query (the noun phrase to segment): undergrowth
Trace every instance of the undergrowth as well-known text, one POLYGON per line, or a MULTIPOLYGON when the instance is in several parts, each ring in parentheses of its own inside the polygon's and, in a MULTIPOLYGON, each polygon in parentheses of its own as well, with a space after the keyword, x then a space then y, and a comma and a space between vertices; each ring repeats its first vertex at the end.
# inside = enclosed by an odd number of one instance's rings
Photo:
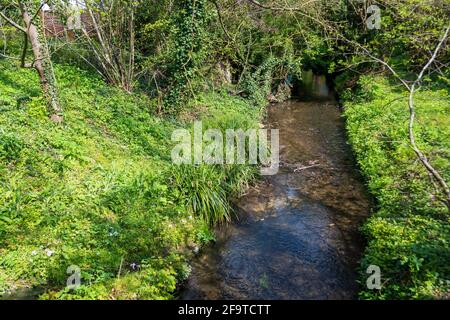
MULTIPOLYGON (((448 298, 450 271, 450 229, 448 212, 439 193, 431 182, 428 174, 416 157, 409 143, 408 136, 408 123, 409 117, 407 95, 385 79, 373 77, 362 77, 359 81, 359 90, 354 94, 347 93, 343 95, 348 134, 360 167, 367 180, 369 190, 377 200, 377 212, 371 216, 362 229, 369 240, 361 266, 361 278, 362 290, 359 296, 364 299, 407 299, 448 298), (382 278, 382 290, 370 290, 365 286, 366 270, 369 265, 377 265, 381 268, 382 278)), ((417 119, 415 123, 415 132, 418 145, 427 155, 432 164, 443 174, 446 181, 450 180, 449 162, 448 158, 450 149, 450 101, 446 89, 423 89, 414 95, 417 107, 417 119)))
MULTIPOLYGON (((8 62, 0 60, 0 294, 26 287, 42 287, 46 292, 39 297, 45 299, 165 299, 173 297, 177 283, 187 277, 190 270, 188 259, 200 244, 213 239, 210 227, 211 223, 225 220, 232 216, 228 200, 240 192, 254 175, 254 168, 237 166, 195 167, 184 168, 173 165, 170 156, 172 131, 180 126, 189 127, 191 121, 168 119, 155 116, 157 104, 142 94, 128 94, 104 84, 101 79, 73 66, 55 65, 65 119, 61 127, 48 120, 37 77, 32 70, 21 69, 8 62), (82 287, 74 291, 63 289, 69 276, 66 272, 70 265, 80 266, 82 287)), ((221 93, 210 92, 201 95, 190 103, 202 111, 194 117, 201 117, 207 126, 225 128, 233 124, 241 126, 257 126, 261 111, 248 105, 244 100, 221 93)))

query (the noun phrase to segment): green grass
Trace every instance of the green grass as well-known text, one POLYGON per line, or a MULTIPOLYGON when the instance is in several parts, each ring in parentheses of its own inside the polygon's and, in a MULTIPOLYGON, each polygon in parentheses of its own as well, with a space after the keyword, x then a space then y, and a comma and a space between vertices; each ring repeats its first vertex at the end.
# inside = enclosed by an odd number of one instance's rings
MULTIPOLYGON (((370 217, 362 230, 369 240, 361 266, 361 276, 362 290, 359 296, 364 299, 420 299, 448 297, 450 274, 450 230, 448 211, 431 183, 428 175, 416 157, 409 144, 407 129, 409 116, 406 93, 399 91, 385 79, 373 77, 362 77, 359 83, 360 91, 352 101, 347 94, 344 102, 348 134, 360 167, 367 180, 369 190, 377 200, 376 212, 370 217), (365 287, 366 269, 370 264, 377 265, 381 268, 383 286, 381 290, 370 290, 365 287)), ((446 90, 437 90, 423 89, 416 94, 417 116, 415 127, 417 143, 429 158, 431 162, 444 176, 446 181, 450 181, 449 159, 450 145, 450 99, 446 90)))
POLYGON ((156 103, 140 93, 131 95, 105 85, 102 80, 76 67, 55 65, 65 119, 63 126, 54 125, 48 118, 36 75, 32 70, 21 69, 4 60, 0 60, 0 294, 16 288, 42 286, 47 292, 40 297, 46 299, 167 299, 172 297, 177 283, 187 277, 190 269, 188 261, 194 248, 203 242, 213 239, 208 225, 228 218, 231 213, 228 201, 242 190, 253 176, 255 169, 247 166, 183 167, 172 166, 170 155, 172 130, 181 126, 190 127, 194 117, 203 118, 206 127, 227 128, 231 125, 248 127, 257 126, 261 111, 248 105, 245 101, 219 92, 203 94, 191 102, 190 109, 199 111, 187 120, 171 120, 155 116, 156 103), (80 266, 82 274, 82 287, 72 293, 64 289, 68 275, 65 270, 71 265, 80 266), (131 267, 132 262, 141 266, 136 273, 131 267))

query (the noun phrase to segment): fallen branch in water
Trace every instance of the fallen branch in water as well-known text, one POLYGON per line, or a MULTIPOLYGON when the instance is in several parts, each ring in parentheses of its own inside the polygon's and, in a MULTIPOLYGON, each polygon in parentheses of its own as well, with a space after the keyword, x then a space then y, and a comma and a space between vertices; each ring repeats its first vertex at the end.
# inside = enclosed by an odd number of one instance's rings
POLYGON ((294 172, 296 172, 300 171, 314 167, 317 167, 321 165, 319 164, 312 164, 314 165, 305 166, 294 169, 294 172))

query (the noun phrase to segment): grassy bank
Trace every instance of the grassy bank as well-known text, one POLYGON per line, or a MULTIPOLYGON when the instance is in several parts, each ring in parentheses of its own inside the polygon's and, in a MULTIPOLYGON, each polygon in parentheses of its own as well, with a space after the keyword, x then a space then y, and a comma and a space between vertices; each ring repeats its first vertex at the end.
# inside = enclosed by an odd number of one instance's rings
MULTIPOLYGON (((360 167, 367 180, 368 188, 377 200, 376 211, 362 228, 369 241, 361 267, 362 291, 359 296, 365 299, 448 298, 450 271, 450 229, 448 212, 444 205, 440 202, 428 175, 418 160, 409 144, 407 129, 409 116, 406 93, 399 91, 399 87, 382 78, 364 77, 359 80, 359 90, 353 94, 342 92, 349 137, 360 167), (365 284, 368 276, 365 272, 369 265, 377 265, 381 268, 382 278, 382 290, 367 290, 365 284)), ((450 102, 448 90, 422 90, 415 95, 418 116, 415 125, 416 138, 419 146, 428 156, 433 164, 444 176, 446 181, 450 180, 449 160, 450 144, 450 102)))
POLYGON ((47 290, 40 298, 63 299, 98 298, 105 299, 167 299, 172 297, 178 282, 186 278, 189 273, 188 259, 201 244, 213 238, 207 221, 222 220, 230 215, 228 199, 241 191, 254 174, 254 169, 246 166, 220 166, 178 167, 171 163, 170 152, 172 147, 171 134, 175 128, 189 127, 194 119, 203 119, 205 127, 224 128, 245 127, 257 127, 262 112, 243 100, 220 92, 203 94, 191 102, 192 111, 175 120, 155 116, 156 102, 140 94, 131 95, 105 85, 102 80, 75 67, 57 65, 56 69, 65 115, 64 126, 57 126, 48 120, 37 77, 34 71, 21 69, 4 60, 0 60, 0 294, 24 287, 42 286, 47 290), (64 289, 68 277, 67 268, 76 264, 81 270, 82 286, 74 292, 64 289))

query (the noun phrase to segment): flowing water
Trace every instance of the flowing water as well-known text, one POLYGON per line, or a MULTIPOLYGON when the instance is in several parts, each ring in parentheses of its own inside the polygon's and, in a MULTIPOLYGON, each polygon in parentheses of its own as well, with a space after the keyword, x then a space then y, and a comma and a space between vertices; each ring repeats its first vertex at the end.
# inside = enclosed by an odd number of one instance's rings
POLYGON ((304 85, 300 87, 302 99, 273 105, 268 110, 267 127, 280 129, 280 156, 281 166, 277 175, 265 177, 235 204, 240 218, 234 223, 222 226, 216 230, 217 242, 204 247, 192 263, 192 273, 180 295, 181 299, 351 299, 357 296, 356 270, 362 249, 362 240, 357 229, 369 213, 369 202, 352 158, 351 151, 347 143, 341 114, 328 88, 324 77, 316 76, 309 72, 304 77, 304 85))

